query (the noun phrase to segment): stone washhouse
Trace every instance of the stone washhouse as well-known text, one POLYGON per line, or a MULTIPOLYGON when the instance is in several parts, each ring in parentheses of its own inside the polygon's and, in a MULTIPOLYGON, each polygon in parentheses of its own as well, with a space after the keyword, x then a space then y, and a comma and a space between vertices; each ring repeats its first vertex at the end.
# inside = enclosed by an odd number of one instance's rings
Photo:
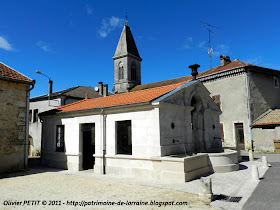
POLYGON ((222 152, 219 115, 222 113, 217 105, 210 96, 210 93, 202 83, 196 79, 198 65, 189 66, 193 69, 193 76, 190 80, 169 84, 162 83, 159 87, 147 87, 141 90, 132 90, 141 85, 141 59, 129 27, 125 24, 114 57, 114 80, 113 95, 94 99, 86 99, 39 114, 42 123, 42 163, 47 166, 77 171, 94 168, 94 173, 101 174, 111 174, 132 177, 141 177, 168 182, 184 182, 201 176, 210 172, 225 172, 239 169, 237 151, 230 151, 222 152))

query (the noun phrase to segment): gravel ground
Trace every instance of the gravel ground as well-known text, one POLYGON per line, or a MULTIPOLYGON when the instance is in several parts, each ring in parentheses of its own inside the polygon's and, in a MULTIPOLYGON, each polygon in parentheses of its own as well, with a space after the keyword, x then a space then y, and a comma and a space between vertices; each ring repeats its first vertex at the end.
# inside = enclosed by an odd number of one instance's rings
POLYGON ((131 183, 119 182, 115 180, 110 181, 107 176, 100 176, 97 178, 89 172, 82 173, 78 172, 62 171, 51 169, 44 169, 30 169, 24 172, 20 172, 9 174, 2 174, 0 178, 0 209, 20 209, 24 208, 41 209, 78 209, 82 208, 93 209, 157 209, 161 208, 168 209, 185 209, 189 208, 196 209, 211 209, 210 205, 199 200, 198 196, 190 193, 179 191, 148 186, 142 186, 136 183, 131 183), (106 202, 108 201, 113 202, 134 202, 168 202, 187 202, 187 205, 161 205, 158 203, 155 205, 128 205, 116 205, 112 206, 106 205, 89 205, 85 207, 79 205, 83 201, 106 202), (11 202, 21 202, 20 205, 3 205, 6 204, 11 204, 11 202), (79 202, 77 206, 68 203, 72 201, 79 202), (43 201, 47 201, 47 205, 43 205, 43 201), (53 205, 49 205, 50 201, 54 201, 53 205), (28 205, 23 203, 30 201, 28 205))

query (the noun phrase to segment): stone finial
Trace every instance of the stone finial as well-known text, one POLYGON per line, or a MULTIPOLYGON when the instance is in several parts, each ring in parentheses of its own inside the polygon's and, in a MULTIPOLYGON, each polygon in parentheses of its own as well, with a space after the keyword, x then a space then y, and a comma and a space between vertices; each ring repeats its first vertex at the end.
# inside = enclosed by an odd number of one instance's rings
POLYGON ((200 180, 200 191, 199 195, 200 199, 205 201, 210 202, 213 200, 212 183, 212 182, 211 178, 205 177, 201 177, 200 180))
POLYGON ((85 99, 88 99, 88 94, 85 94, 85 99))
POLYGON ((191 75, 193 76, 193 80, 196 80, 196 76, 198 75, 197 69, 201 66, 197 64, 192 64, 194 65, 191 65, 188 67, 192 69, 191 75))

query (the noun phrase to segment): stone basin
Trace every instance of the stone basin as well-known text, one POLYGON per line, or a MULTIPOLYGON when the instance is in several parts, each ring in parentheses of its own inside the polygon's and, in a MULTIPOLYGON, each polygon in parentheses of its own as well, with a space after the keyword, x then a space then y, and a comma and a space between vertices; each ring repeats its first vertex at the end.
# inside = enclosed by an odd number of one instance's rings
POLYGON ((209 161, 209 165, 212 166, 213 172, 222 173, 230 172, 239 170, 238 156, 238 152, 234 150, 229 149, 225 149, 224 152, 218 153, 208 153, 209 161))

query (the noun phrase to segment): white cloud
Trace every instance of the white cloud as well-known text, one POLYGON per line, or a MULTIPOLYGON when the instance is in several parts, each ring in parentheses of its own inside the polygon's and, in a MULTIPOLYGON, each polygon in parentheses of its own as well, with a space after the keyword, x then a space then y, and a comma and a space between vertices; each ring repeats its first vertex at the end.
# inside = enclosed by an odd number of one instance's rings
POLYGON ((227 44, 221 44, 217 45, 217 46, 213 48, 213 52, 212 54, 213 56, 217 56, 226 55, 229 51, 230 48, 229 47, 227 44))
POLYGON ((35 44, 44 51, 47 52, 51 52, 52 50, 50 46, 51 45, 42 41, 39 41, 35 44))
POLYGON ((4 38, 5 37, 0 36, 0 48, 4 49, 5 50, 10 51, 14 50, 10 43, 4 38))
POLYGON ((124 19, 112 16, 111 18, 103 19, 102 18, 101 27, 98 32, 100 37, 104 38, 108 36, 108 34, 109 34, 114 30, 119 27, 123 27, 122 26, 124 23, 124 19))
POLYGON ((206 41, 200 41, 197 45, 198 48, 201 48, 206 46, 206 41))
POLYGON ((254 58, 250 58, 244 61, 247 63, 257 65, 261 64, 263 62, 263 58, 260 56, 258 56, 254 58))
POLYGON ((217 50, 222 52, 223 53, 227 53, 229 50, 229 46, 225 44, 220 44, 218 45, 217 46, 217 50))
POLYGON ((187 37, 185 40, 184 45, 183 43, 183 48, 186 49, 192 49, 193 47, 192 48, 193 38, 191 37, 187 37))
POLYGON ((187 40, 190 42, 194 41, 193 40, 193 38, 191 37, 187 37, 187 40))
POLYGON ((90 8, 87 4, 86 9, 88 15, 92 15, 93 14, 93 10, 94 9, 90 8))

